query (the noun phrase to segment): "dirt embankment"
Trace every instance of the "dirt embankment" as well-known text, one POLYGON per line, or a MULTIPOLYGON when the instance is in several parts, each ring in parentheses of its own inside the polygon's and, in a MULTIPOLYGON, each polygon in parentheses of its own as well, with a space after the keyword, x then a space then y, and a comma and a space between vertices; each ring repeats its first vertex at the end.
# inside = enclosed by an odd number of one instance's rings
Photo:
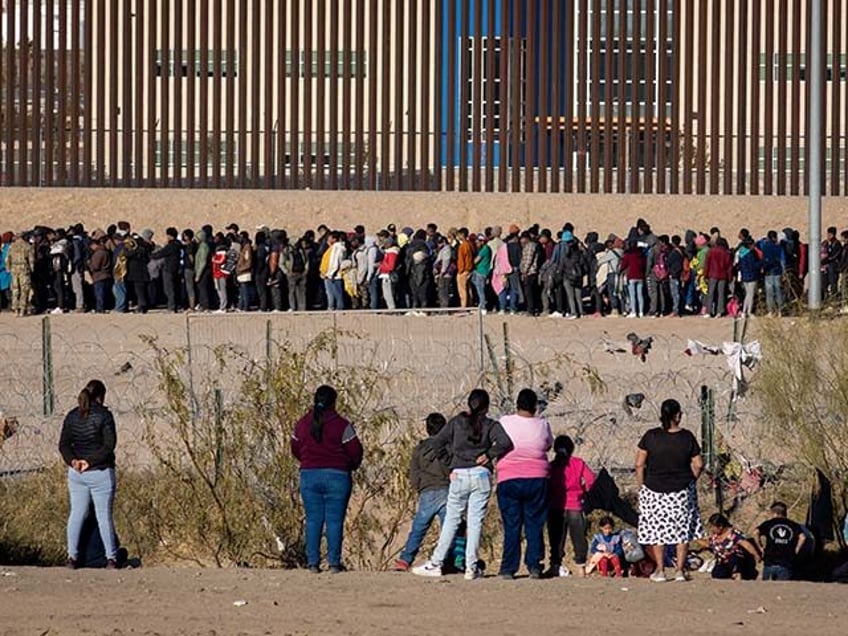
POLYGON ((0 633, 9 635, 132 634, 162 635, 297 634, 543 634, 747 634, 844 634, 848 613, 843 586, 805 583, 715 582, 701 578, 685 584, 655 584, 646 580, 588 579, 527 580, 505 581, 493 577, 468 583, 457 577, 426 581, 408 574, 375 574, 311 575, 301 571, 243 570, 145 569, 115 572, 20 568, 0 571, 0 633))

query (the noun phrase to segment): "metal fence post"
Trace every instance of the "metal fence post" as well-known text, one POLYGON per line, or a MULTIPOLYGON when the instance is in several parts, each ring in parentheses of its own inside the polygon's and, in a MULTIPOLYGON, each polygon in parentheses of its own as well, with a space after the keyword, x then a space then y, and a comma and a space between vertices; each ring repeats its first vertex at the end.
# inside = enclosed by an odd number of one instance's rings
POLYGON ((477 312, 478 322, 478 359, 479 375, 481 378, 485 370, 485 352, 486 346, 484 334, 484 328, 483 319, 484 313, 482 309, 478 308, 477 312))
POLYGON ((194 386, 193 377, 192 343, 191 332, 191 322, 190 315, 186 315, 185 325, 186 341, 186 357, 188 368, 188 385, 189 389, 192 414, 192 421, 196 420, 198 413, 198 409, 194 386))
POLYGON ((55 409, 55 392, 53 372, 52 349, 52 337, 50 320, 49 316, 45 316, 42 320, 42 381, 43 403, 43 416, 53 416, 55 409))

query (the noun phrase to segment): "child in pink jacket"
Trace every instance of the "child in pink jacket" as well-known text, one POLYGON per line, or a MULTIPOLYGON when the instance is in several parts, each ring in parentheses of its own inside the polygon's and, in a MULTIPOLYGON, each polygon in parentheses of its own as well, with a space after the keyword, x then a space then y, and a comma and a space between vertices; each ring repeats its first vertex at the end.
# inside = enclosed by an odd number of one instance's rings
POLYGON ((548 531, 551 550, 549 576, 570 576, 570 571, 563 564, 566 536, 570 535, 574 553, 574 561, 580 575, 584 574, 588 549, 586 534, 587 526, 583 502, 584 495, 594 485, 595 475, 582 459, 573 455, 575 442, 569 437, 561 434, 554 441, 555 457, 551 463, 549 482, 549 506, 548 531))

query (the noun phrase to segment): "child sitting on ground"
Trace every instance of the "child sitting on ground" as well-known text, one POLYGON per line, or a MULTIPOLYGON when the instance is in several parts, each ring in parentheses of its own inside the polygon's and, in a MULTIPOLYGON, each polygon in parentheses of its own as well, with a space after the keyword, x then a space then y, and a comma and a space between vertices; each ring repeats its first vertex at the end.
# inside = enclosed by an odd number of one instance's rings
POLYGON ((609 576, 611 566, 617 578, 623 576, 622 562, 624 557, 621 534, 615 531, 613 519, 608 516, 603 516, 599 523, 601 531, 594 535, 590 548, 591 555, 589 565, 587 569, 587 574, 596 567, 603 577, 609 576))
POLYGON ((440 432, 446 424, 446 418, 438 413, 432 413, 426 417, 426 428, 429 437, 418 444, 413 452, 409 475, 412 487, 418 492, 418 502, 417 509, 406 544, 394 566, 395 571, 408 571, 415 558, 424 539, 432 523, 437 516, 444 523, 450 480, 450 458, 446 452, 438 453, 427 453, 434 436, 440 432))
POLYGON ((756 562, 761 558, 754 544, 735 528, 724 515, 717 513, 711 516, 708 521, 710 533, 708 537, 693 542, 693 546, 701 549, 707 548, 714 554, 715 562, 711 574, 713 579, 753 580, 757 578, 756 562))

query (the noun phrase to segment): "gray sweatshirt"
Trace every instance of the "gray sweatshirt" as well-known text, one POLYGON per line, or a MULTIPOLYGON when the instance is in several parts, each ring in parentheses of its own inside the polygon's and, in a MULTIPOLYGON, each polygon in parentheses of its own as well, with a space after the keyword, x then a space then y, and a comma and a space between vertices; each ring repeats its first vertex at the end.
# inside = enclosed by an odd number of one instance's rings
POLYGON ((463 469, 477 466, 477 458, 485 454, 489 460, 484 466, 490 470, 493 468, 492 461, 501 457, 513 449, 513 443, 502 427, 500 423, 487 417, 482 418, 482 434, 479 442, 472 441, 470 437, 472 431, 468 416, 463 413, 452 418, 442 430, 433 438, 429 447, 425 452, 429 454, 438 454, 445 449, 452 457, 450 469, 463 469))

